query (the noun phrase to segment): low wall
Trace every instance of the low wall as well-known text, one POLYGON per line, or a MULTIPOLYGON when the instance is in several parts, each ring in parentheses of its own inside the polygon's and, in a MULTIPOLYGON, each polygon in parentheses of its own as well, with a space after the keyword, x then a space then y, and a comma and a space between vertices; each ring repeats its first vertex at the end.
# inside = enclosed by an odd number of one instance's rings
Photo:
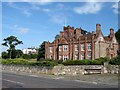
POLYGON ((2 69, 5 70, 13 71, 18 72, 24 72, 31 73, 42 74, 46 74, 61 75, 75 75, 84 74, 86 73, 86 69, 91 69, 92 74, 93 73, 95 72, 93 71, 92 70, 93 69, 97 69, 101 71, 101 74, 107 73, 118 74, 119 68, 119 66, 117 65, 109 65, 105 66, 101 65, 85 65, 71 66, 60 66, 48 67, 34 66, 30 66, 16 65, 2 65, 2 69))

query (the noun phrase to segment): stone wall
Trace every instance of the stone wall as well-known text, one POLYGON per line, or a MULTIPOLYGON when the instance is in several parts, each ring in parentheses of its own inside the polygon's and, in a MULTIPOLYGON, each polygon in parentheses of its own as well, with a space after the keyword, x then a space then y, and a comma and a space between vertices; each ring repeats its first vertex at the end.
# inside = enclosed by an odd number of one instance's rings
POLYGON ((2 65, 2 69, 5 70, 7 70, 15 72, 25 72, 29 73, 33 74, 31 73, 42 74, 46 74, 61 75, 75 75, 84 74, 86 73, 86 69, 91 70, 90 72, 92 73, 97 72, 93 70, 95 69, 96 71, 97 69, 100 70, 101 74, 108 73, 110 73, 117 74, 119 70, 119 66, 117 65, 105 65, 107 66, 99 65, 86 65, 70 66, 60 66, 48 67, 32 66, 15 65, 14 65, 2 65))

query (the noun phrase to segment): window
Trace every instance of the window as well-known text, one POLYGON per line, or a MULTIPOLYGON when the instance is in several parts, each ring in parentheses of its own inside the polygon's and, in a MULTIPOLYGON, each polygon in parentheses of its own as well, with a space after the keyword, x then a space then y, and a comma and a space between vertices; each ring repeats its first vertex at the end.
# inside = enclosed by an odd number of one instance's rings
POLYGON ((103 37, 100 37, 100 41, 103 41, 103 37))
POLYGON ((67 60, 68 58, 68 56, 66 55, 64 55, 64 60, 67 60))
POLYGON ((88 46, 88 51, 91 51, 92 47, 91 44, 86 45, 88 46))
POLYGON ((81 44, 81 51, 84 51, 85 47, 84 49, 84 44, 81 44))
POLYGON ((78 60, 79 59, 77 54, 76 56, 75 54, 75 60, 78 60))
POLYGON ((52 54, 52 47, 50 47, 50 51, 52 54))
POLYGON ((75 51, 78 51, 78 45, 75 45, 75 51))
POLYGON ((53 55, 50 55, 50 59, 53 59, 52 56, 53 55))
POLYGON ((59 51, 62 51, 62 46, 59 46, 59 51))
POLYGON ((91 54, 89 54, 87 55, 89 60, 93 59, 92 58, 91 54))
POLYGON ((62 56, 60 54, 59 59, 60 60, 62 60, 62 56))
POLYGON ((68 51, 68 45, 64 45, 64 51, 68 51))
POLYGON ((83 54, 81 54, 81 60, 84 60, 85 59, 85 55, 83 54))

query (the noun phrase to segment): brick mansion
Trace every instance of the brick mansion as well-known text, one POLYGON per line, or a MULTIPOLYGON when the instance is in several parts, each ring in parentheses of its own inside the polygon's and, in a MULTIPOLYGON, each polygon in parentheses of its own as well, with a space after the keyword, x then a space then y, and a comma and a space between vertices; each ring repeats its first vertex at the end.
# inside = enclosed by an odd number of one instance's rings
POLYGON ((52 43, 49 42, 45 43, 45 59, 64 60, 82 60, 86 59, 93 60, 102 57, 107 57, 111 58, 117 56, 118 44, 118 43, 115 36, 114 29, 112 28, 110 28, 110 34, 108 36, 104 36, 102 32, 101 26, 100 24, 96 24, 96 31, 95 31, 91 33, 83 34, 81 28, 78 28, 74 29, 74 27, 66 26, 63 29, 63 31, 60 31, 60 33, 59 38, 55 39, 52 43))

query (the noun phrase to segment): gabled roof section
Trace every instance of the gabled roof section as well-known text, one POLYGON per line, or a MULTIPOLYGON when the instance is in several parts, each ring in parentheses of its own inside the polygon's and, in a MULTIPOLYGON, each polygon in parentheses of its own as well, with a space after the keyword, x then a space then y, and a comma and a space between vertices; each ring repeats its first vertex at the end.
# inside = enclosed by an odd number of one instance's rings
POLYGON ((63 37, 59 39, 59 44, 68 44, 67 40, 63 37))
POLYGON ((92 34, 90 33, 91 34, 86 34, 82 36, 80 36, 80 40, 83 41, 84 41, 86 37, 88 39, 86 40, 91 40, 92 38, 92 34))

